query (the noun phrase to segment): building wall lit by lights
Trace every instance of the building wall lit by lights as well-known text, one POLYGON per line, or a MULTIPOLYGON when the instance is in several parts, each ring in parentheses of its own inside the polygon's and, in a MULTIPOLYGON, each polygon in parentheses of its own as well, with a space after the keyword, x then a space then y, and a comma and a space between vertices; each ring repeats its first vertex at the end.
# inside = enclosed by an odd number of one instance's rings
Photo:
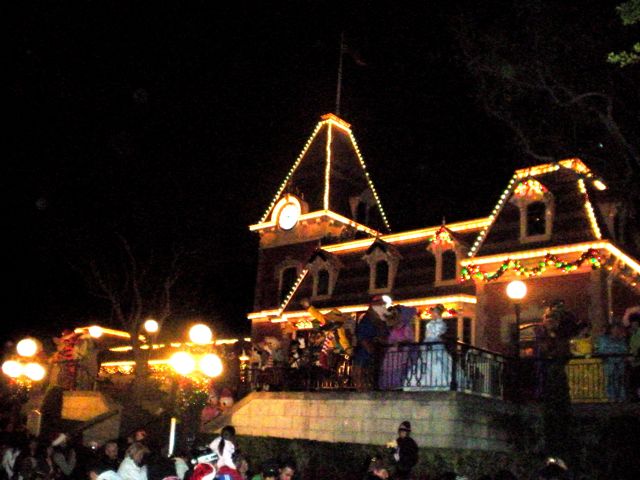
MULTIPOLYGON (((250 314, 253 341, 310 326, 305 300, 325 312, 334 308, 350 313, 364 312, 373 294, 390 294, 395 303, 415 306, 425 321, 430 307, 443 302, 450 317, 450 326, 459 340, 495 350, 507 350, 513 331, 513 307, 504 293, 505 284, 517 277, 527 282, 529 294, 523 301, 523 322, 539 322, 545 303, 561 298, 579 318, 588 319, 598 332, 612 319, 621 318, 627 308, 640 303, 640 264, 632 246, 623 244, 616 226, 616 200, 603 179, 597 177, 581 160, 575 158, 518 170, 511 179, 504 179, 506 187, 487 217, 389 234, 387 219, 350 125, 333 115, 323 116, 259 222, 249 227, 261 236, 254 309, 250 314)), ((421 328, 416 326, 416 341, 421 341, 421 328)), ((457 212, 437 212, 447 217, 457 212)))

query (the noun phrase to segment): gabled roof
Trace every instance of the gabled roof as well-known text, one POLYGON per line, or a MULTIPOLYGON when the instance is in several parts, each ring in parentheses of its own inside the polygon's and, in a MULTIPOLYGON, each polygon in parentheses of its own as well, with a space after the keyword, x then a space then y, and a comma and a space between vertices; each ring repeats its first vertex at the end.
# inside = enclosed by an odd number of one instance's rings
POLYGON ((300 154, 289 171, 259 223, 266 221, 275 205, 284 193, 291 193, 302 196, 309 207, 310 212, 328 210, 377 230, 390 231, 388 221, 349 124, 333 114, 327 114, 322 116, 300 154), (358 200, 369 206, 369 217, 366 222, 355 217, 354 212, 358 200))
POLYGON ((477 237, 468 255, 474 257, 526 250, 600 240, 607 235, 605 224, 591 202, 594 191, 607 188, 579 159, 568 159, 552 164, 546 164, 516 171, 489 218, 491 222, 477 237), (554 213, 552 219, 552 232, 549 238, 534 242, 520 242, 520 213, 518 208, 510 201, 519 187, 529 179, 535 180, 535 184, 539 185, 550 192, 554 200, 554 213))

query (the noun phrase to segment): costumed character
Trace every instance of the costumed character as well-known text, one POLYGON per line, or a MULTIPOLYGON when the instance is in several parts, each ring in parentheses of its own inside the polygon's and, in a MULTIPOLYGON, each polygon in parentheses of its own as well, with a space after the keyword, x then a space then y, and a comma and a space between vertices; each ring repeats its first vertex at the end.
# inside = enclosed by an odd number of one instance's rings
POLYGON ((364 391, 372 389, 377 383, 376 375, 379 370, 380 356, 379 347, 382 339, 386 337, 386 326, 383 320, 384 316, 387 312, 387 306, 382 296, 376 295, 371 300, 368 310, 358 319, 355 330, 356 344, 354 351, 352 372, 354 385, 358 391, 364 391))
POLYGON ((406 374, 408 358, 408 346, 402 344, 409 343, 414 341, 414 334, 411 323, 417 314, 417 309, 413 307, 407 307, 400 305, 395 305, 389 308, 389 313, 386 317, 389 333, 387 340, 388 347, 385 351, 382 363, 379 387, 383 390, 401 388, 406 374))
POLYGON ((220 406, 223 411, 227 409, 232 407, 234 403, 234 399, 231 390, 227 388, 223 388, 220 395, 220 406))
POLYGON ((95 341, 89 333, 83 333, 77 339, 73 347, 73 356, 77 363, 77 379, 76 381, 78 390, 92 390, 93 386, 98 374, 98 349, 95 341))
POLYGON ((442 338, 447 330, 447 326, 442 317, 445 308, 441 303, 429 309, 432 318, 426 325, 424 343, 415 351, 411 351, 409 356, 407 372, 404 382, 403 390, 449 390, 451 385, 453 363, 451 356, 447 350, 442 338))
POLYGON ((76 384, 77 366, 75 359, 75 345, 79 337, 79 335, 70 330, 63 330, 61 337, 54 337, 53 341, 56 346, 56 350, 51 359, 51 373, 50 378, 51 386, 58 386, 66 390, 73 390, 76 384))
POLYGON ((261 358, 260 366, 260 382, 265 390, 269 390, 275 387, 281 386, 283 382, 282 369, 283 369, 284 359, 280 340, 272 336, 266 336, 258 346, 261 358))

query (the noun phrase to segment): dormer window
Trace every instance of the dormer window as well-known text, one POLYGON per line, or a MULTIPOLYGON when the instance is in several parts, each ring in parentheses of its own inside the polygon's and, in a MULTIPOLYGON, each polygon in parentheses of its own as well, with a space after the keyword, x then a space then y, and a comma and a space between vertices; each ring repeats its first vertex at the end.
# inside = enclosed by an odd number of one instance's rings
POLYGON ((330 297, 333 293, 337 280, 340 269, 342 265, 336 256, 319 248, 312 256, 306 266, 313 280, 312 295, 313 299, 321 299, 330 297))
POLYGON ((518 207, 520 212, 520 241, 524 242, 545 241, 550 239, 552 231, 552 223, 554 202, 553 196, 545 186, 533 178, 529 178, 520 182, 516 187, 513 195, 510 201, 518 207))
POLYGON ((456 282, 460 274, 459 268, 460 268, 458 259, 464 257, 464 246, 455 239, 453 233, 443 224, 435 233, 429 241, 429 246, 426 248, 435 256, 435 285, 448 285, 456 282))
POLYGON ((363 258, 369 265, 370 270, 369 293, 389 293, 393 288, 397 272, 398 265, 401 258, 400 254, 395 247, 380 240, 376 240, 369 248, 363 258))

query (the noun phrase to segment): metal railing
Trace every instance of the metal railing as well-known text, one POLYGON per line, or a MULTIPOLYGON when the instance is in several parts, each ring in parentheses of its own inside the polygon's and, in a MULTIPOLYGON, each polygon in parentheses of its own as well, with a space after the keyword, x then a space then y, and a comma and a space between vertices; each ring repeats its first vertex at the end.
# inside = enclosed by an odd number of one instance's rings
MULTIPOLYGON (((457 391, 499 398, 503 397, 504 383, 505 357, 493 352, 461 343, 447 344, 439 342, 416 344, 405 344, 380 348, 377 353, 374 371, 374 387, 378 390, 429 391, 457 391)), ((335 362, 333 368, 323 368, 314 364, 310 364, 295 368, 280 366, 263 369, 255 367, 249 368, 247 378, 251 390, 275 390, 298 391, 321 390, 350 390, 354 388, 351 373, 352 365, 350 357, 339 357, 335 362)))
MULTIPOLYGON (((377 351, 374 373, 374 389, 385 391, 391 390, 421 392, 428 391, 454 391, 494 398, 521 401, 541 401, 549 390, 551 381, 566 383, 570 400, 575 403, 618 402, 630 399, 629 384, 629 355, 594 355, 587 357, 571 357, 556 359, 546 359, 529 357, 517 359, 459 342, 455 343, 427 342, 382 347, 377 351)), ((282 366, 265 369, 254 367, 248 368, 246 378, 247 390, 319 391, 334 390, 354 390, 354 385, 351 374, 352 366, 350 357, 338 356, 330 368, 323 368, 311 363, 295 368, 282 366)))

